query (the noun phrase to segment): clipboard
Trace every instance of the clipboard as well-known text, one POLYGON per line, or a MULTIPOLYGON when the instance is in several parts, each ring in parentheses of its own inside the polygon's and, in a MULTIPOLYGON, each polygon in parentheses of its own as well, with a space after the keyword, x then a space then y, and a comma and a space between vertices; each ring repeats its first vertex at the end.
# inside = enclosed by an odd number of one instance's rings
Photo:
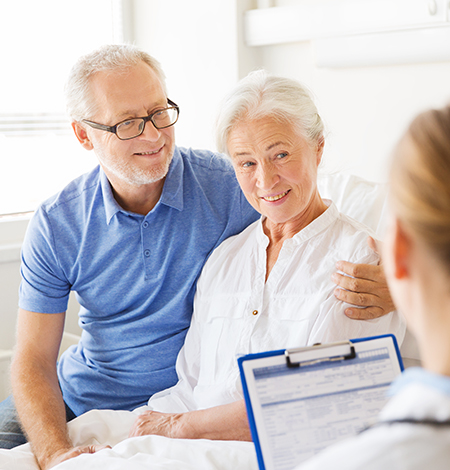
POLYGON ((328 446, 340 440, 354 435, 375 422, 380 411, 388 400, 386 393, 391 383, 404 369, 396 338, 392 334, 294 349, 271 351, 239 357, 238 362, 251 432, 257 455, 260 470, 290 470, 328 446))

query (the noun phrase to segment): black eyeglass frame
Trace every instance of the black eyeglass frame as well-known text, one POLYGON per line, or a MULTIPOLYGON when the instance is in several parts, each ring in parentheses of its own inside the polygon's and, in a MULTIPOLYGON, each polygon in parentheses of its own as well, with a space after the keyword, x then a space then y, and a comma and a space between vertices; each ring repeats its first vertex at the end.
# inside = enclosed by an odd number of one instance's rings
POLYGON ((174 125, 177 121, 179 117, 179 106, 171 100, 167 98, 167 101, 170 106, 162 109, 160 109, 145 117, 138 117, 124 120, 120 122, 113 126, 109 126, 101 124, 91 121, 83 119, 81 122, 85 123, 92 127, 97 129, 102 130, 109 132, 114 133, 119 140, 130 140, 139 136, 144 132, 146 123, 150 121, 156 129, 162 129, 170 127, 174 125), (142 119, 144 123, 141 132, 135 136, 126 138, 122 138, 117 135, 117 127, 126 122, 134 119, 142 119), (177 113, 176 120, 171 124, 167 126, 158 127, 153 120, 153 116, 164 111, 169 109, 176 109, 177 113))

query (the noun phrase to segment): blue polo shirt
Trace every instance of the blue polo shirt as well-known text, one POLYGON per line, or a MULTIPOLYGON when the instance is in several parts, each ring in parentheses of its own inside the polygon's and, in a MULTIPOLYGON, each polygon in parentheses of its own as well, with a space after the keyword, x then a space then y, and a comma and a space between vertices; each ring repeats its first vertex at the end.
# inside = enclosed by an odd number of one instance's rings
POLYGON ((22 251, 22 277, 19 306, 30 311, 50 314, 66 311, 70 290, 74 291, 80 304, 79 323, 83 330, 80 343, 66 351, 58 365, 58 373, 64 399, 77 416, 92 408, 129 409, 145 404, 151 395, 176 383, 175 361, 190 323, 196 282, 209 253, 225 239, 241 231, 260 216, 250 206, 241 192, 230 164, 221 156, 210 152, 176 148, 159 203, 145 216, 127 212, 114 200, 109 182, 100 167, 70 183, 64 190, 41 205, 30 222, 22 251))

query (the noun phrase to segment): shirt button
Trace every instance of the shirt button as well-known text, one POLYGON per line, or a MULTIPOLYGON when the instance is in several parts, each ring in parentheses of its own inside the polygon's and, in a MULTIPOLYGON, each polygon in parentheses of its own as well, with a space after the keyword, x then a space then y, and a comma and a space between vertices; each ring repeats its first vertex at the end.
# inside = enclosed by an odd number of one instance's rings
POLYGON ((145 256, 148 257, 150 256, 150 250, 145 250, 144 253, 145 256))
POLYGON ((255 310, 251 313, 255 316, 258 314, 258 310, 255 310))
POLYGON ((146 220, 145 222, 143 222, 142 226, 144 227, 142 228, 146 228, 150 225, 149 224, 146 220))

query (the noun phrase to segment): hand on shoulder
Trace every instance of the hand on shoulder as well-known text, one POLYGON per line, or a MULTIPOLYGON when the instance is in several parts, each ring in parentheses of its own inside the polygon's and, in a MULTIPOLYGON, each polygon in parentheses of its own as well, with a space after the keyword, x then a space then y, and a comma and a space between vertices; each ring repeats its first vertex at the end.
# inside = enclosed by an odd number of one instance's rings
MULTIPOLYGON (((337 284, 334 294, 338 299, 355 306, 346 309, 345 314, 350 318, 358 320, 367 320, 381 317, 389 313, 395 309, 386 280, 383 268, 381 262, 377 265, 351 263, 347 261, 339 261, 335 268, 345 274, 334 273, 332 277, 333 281, 337 284)), ((379 254, 379 249, 374 239, 370 236, 367 241, 371 249, 379 254)))

